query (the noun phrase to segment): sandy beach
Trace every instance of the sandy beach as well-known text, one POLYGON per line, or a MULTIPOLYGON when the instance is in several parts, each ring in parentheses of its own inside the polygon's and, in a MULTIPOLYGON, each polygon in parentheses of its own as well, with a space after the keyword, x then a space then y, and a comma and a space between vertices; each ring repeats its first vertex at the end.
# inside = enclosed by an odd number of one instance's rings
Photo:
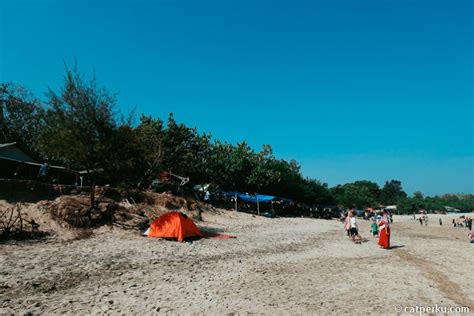
POLYGON ((203 221, 198 223, 201 228, 236 235, 238 238, 225 240, 205 239, 184 243, 141 237, 136 233, 115 228, 104 227, 95 231, 92 237, 80 240, 33 242, 0 245, 0 313, 148 314, 159 313, 183 314, 198 313, 214 313, 221 314, 244 313, 282 314, 295 313, 372 313, 395 314, 395 305, 408 306, 467 306, 474 310, 474 274, 472 270, 473 245, 466 243, 467 228, 452 228, 449 215, 431 215, 428 227, 422 227, 409 216, 394 216, 392 243, 395 249, 385 250, 378 248, 375 239, 369 236, 369 222, 361 221, 361 233, 368 241, 358 245, 352 244, 345 235, 339 221, 298 218, 284 218, 270 219, 222 210, 216 214, 203 213, 203 221), (437 216, 442 216, 445 226, 439 227, 437 216))
POLYGON ((7 315, 357 315, 474 315, 474 135, 473 0, 446 1, 414 0, 269 1, 67 0, 0 0, 0 316, 7 315), (382 234, 374 236, 371 227, 382 234))

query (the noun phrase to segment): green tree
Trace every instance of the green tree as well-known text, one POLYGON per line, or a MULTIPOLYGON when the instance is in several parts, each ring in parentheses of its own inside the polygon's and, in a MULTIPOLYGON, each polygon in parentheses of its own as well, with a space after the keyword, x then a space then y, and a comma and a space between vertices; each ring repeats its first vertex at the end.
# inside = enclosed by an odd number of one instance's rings
POLYGON ((301 201, 310 205, 331 205, 335 204, 335 200, 332 195, 326 184, 322 183, 315 179, 311 179, 307 178, 303 179, 300 185, 301 189, 301 195, 299 198, 301 201))
POLYGON ((338 204, 348 207, 352 207, 354 206, 358 208, 373 207, 377 207, 380 199, 381 191, 379 187, 376 183, 369 181, 365 180, 355 181, 355 182, 337 186, 332 188, 331 191, 334 197, 338 204))
POLYGON ((326 184, 324 184, 317 180, 303 177, 300 171, 300 167, 297 162, 293 160, 289 162, 284 160, 278 160, 274 158, 268 160, 267 168, 276 176, 272 177, 267 177, 268 181, 262 190, 262 193, 288 198, 311 205, 319 205, 323 204, 327 205, 334 204, 335 202, 326 184))
POLYGON ((142 115, 140 119, 140 123, 135 130, 140 146, 141 153, 145 167, 144 172, 140 175, 142 179, 138 182, 140 187, 148 187, 151 183, 153 176, 158 174, 163 167, 163 153, 164 125, 162 119, 154 119, 151 117, 142 115))
POLYGON ((300 171, 300 167, 298 163, 294 160, 288 161, 282 159, 278 160, 277 159, 270 161, 270 168, 275 171, 279 173, 279 179, 268 184, 264 192, 265 193, 272 195, 299 200, 302 196, 301 186, 303 185, 303 178, 300 171))
MULTIPOLYGON (((369 193, 370 197, 370 199, 374 201, 376 205, 379 200, 380 202, 381 194, 381 190, 378 184, 374 182, 366 180, 358 180, 360 181, 355 181, 353 184, 357 186, 366 188, 369 193)), ((373 206, 373 203, 368 205, 373 206)))
POLYGON ((4 83, 0 85, 0 143, 10 142, 14 141, 25 147, 33 154, 40 158, 41 152, 39 142, 40 134, 45 125, 44 116, 44 108, 40 101, 34 98, 24 87, 8 83, 4 83))
POLYGON ((163 154, 162 162, 165 169, 170 170, 174 173, 179 175, 188 176, 192 183, 199 183, 208 182, 210 173, 209 169, 209 160, 211 149, 210 140, 211 136, 207 134, 199 135, 196 128, 189 128, 182 124, 178 124, 171 113, 168 119, 166 129, 164 133, 162 150, 163 154))
POLYGON ((427 205, 422 193, 419 191, 415 192, 414 191, 413 197, 402 197, 398 199, 397 204, 397 210, 402 214, 412 214, 413 212, 417 213, 420 209, 425 209, 427 205))
POLYGON ((386 205, 390 205, 397 204, 399 200, 399 199, 407 197, 407 194, 403 191, 402 186, 400 181, 396 180, 390 180, 392 181, 387 181, 382 189, 381 194, 381 200, 382 204, 386 205))
POLYGON ((118 124, 114 113, 115 97, 111 95, 104 89, 98 87, 95 78, 86 83, 76 67, 72 69, 66 69, 64 84, 58 94, 49 88, 49 107, 46 114, 46 125, 41 137, 41 142, 49 156, 73 168, 87 170, 90 177, 90 206, 94 208, 95 196, 96 172, 111 163, 110 156, 118 148, 114 147, 114 139, 118 124))
POLYGON ((280 173, 272 168, 272 163, 275 159, 272 149, 270 145, 264 145, 261 152, 259 152, 253 156, 252 163, 253 164, 252 169, 246 181, 248 188, 252 191, 258 192, 260 193, 263 188, 267 188, 270 183, 279 182, 280 178, 280 173))
POLYGON ((354 206, 360 209, 370 206, 372 206, 377 203, 372 193, 367 186, 361 186, 354 183, 350 184, 344 185, 343 205, 350 207, 354 206))
POLYGON ((344 185, 343 185, 340 184, 335 186, 330 189, 332 195, 337 205, 342 206, 344 206, 344 197, 345 189, 344 185))
POLYGON ((255 153, 246 142, 239 143, 235 146, 227 143, 222 143, 217 140, 212 148, 210 161, 211 171, 211 180, 223 189, 228 190, 246 191, 250 190, 248 182, 255 166, 255 153))
POLYGON ((115 129, 108 141, 110 142, 109 146, 114 149, 108 153, 107 160, 103 167, 102 180, 115 186, 126 188, 138 187, 143 179, 143 176, 146 172, 147 165, 142 150, 142 143, 133 128, 128 124, 123 123, 115 129))

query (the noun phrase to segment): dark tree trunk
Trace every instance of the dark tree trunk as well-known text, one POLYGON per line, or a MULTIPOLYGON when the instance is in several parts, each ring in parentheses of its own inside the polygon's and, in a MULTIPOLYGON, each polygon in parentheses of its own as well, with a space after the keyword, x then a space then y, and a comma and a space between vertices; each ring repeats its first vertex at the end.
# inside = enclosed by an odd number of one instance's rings
POLYGON ((94 208, 95 202, 95 176, 92 175, 91 179, 90 190, 90 209, 92 210, 94 208))

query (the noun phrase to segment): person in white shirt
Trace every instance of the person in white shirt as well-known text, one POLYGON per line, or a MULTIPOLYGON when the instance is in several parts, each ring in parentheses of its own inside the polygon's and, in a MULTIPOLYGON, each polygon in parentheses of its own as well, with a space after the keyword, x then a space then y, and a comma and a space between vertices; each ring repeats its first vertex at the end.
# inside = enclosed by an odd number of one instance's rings
POLYGON ((349 214, 350 218, 350 230, 351 238, 354 243, 361 243, 362 239, 362 238, 359 234, 358 229, 358 225, 356 217, 354 214, 355 213, 350 212, 349 214), (357 237, 357 242, 356 240, 357 237))

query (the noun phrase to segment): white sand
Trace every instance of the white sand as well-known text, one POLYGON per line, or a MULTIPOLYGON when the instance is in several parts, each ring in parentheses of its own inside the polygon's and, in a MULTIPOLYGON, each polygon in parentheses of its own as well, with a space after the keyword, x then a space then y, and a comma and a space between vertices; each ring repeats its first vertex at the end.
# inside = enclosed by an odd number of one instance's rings
POLYGON ((163 313, 181 314, 200 313, 204 314, 249 313, 277 314, 314 313, 366 313, 395 314, 394 304, 406 306, 423 305, 468 306, 474 311, 474 274, 472 270, 474 259, 474 245, 467 242, 467 228, 452 228, 451 215, 430 215, 429 227, 422 227, 409 216, 396 216, 392 229, 392 244, 398 248, 387 250, 380 249, 370 235, 368 222, 362 222, 361 234, 369 240, 361 245, 354 245, 346 237, 338 221, 303 219, 270 219, 232 212, 223 212, 219 214, 204 214, 200 226, 214 228, 224 233, 235 234, 239 238, 226 240, 204 239, 189 243, 183 243, 147 238, 118 229, 101 228, 92 238, 65 242, 57 241, 0 245, 0 313, 9 313, 140 314, 163 313), (440 228, 437 220, 441 216, 445 224, 440 228))

